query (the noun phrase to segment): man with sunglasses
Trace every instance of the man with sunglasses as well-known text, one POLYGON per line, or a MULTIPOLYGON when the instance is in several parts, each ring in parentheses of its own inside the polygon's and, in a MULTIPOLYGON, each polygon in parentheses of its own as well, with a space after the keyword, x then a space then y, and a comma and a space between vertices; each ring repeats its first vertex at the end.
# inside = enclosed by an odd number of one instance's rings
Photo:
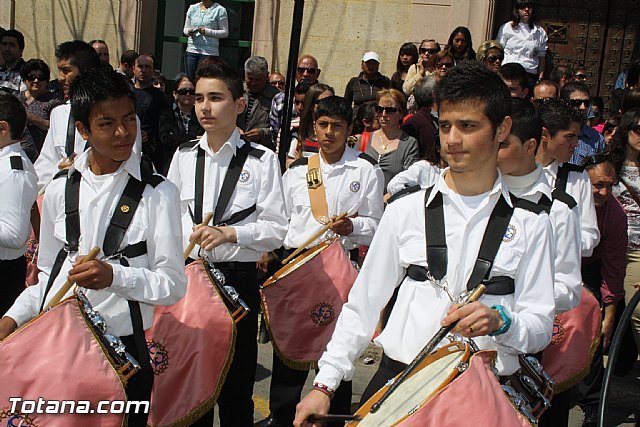
POLYGON ((549 80, 543 80, 534 85, 533 91, 532 102, 538 106, 552 99, 557 99, 559 95, 558 87, 553 81, 549 80))
POLYGON ((590 93, 589 88, 585 83, 576 81, 567 83, 562 89, 561 94, 562 100, 570 107, 579 110, 583 119, 581 123, 578 146, 568 163, 578 164, 582 158, 595 154, 603 150, 605 145, 603 136, 601 135, 587 124, 587 119, 590 109, 590 93))
POLYGON ((269 84, 275 87, 281 92, 283 92, 285 88, 285 76, 278 72, 272 72, 269 76, 269 84))
MULTIPOLYGON (((307 54, 303 54, 298 60, 296 71, 296 83, 306 82, 312 85, 318 83, 318 79, 321 72, 316 58, 307 54)), ((273 96, 269 117, 272 140, 277 148, 279 145, 279 135, 283 114, 284 100, 285 94, 282 92, 273 96)), ((297 113, 292 102, 292 117, 296 117, 297 113)))

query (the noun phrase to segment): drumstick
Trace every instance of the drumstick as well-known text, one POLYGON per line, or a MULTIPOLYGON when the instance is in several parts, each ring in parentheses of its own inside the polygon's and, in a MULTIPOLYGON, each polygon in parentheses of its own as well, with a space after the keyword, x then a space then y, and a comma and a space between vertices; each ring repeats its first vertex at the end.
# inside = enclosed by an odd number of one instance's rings
MULTIPOLYGON (((191 241, 185 250, 184 254, 184 258, 185 260, 190 257, 189 256, 194 247, 195 247, 196 243, 195 241, 191 241)), ((213 214, 214 213, 211 212, 207 213, 202 222, 199 226, 207 226, 212 219, 213 218, 213 214)))
POLYGON ((282 265, 286 264, 292 259, 300 253, 306 249, 306 247, 312 243, 323 234, 336 222, 346 217, 348 213, 344 212, 336 217, 335 220, 331 220, 319 230, 315 233, 306 241, 301 245, 295 251, 282 261, 282 265))
POLYGON ((362 421, 362 419, 359 415, 345 415, 323 414, 325 415, 317 414, 311 414, 307 419, 307 423, 318 424, 324 424, 336 422, 362 421))
MULTIPOLYGON (((74 283, 67 280, 62 286, 60 290, 56 293, 44 309, 45 311, 59 303, 66 293, 70 290, 74 283)), ((94 260, 99 253, 100 252, 100 248, 96 246, 84 257, 78 265, 88 261, 94 260)))
MULTIPOLYGON (((437 346, 457 324, 458 320, 447 326, 443 326, 418 354, 414 359, 401 373, 376 403, 372 405, 370 412, 375 414, 384 402, 417 367, 437 346)), ((463 305, 466 305, 477 300, 483 295, 486 290, 486 286, 480 283, 473 291, 463 305)))

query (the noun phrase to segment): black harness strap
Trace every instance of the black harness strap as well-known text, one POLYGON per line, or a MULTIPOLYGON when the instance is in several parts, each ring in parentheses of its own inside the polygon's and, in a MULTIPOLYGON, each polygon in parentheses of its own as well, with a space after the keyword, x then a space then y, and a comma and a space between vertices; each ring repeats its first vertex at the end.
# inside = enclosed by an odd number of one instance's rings
POLYGON ((195 197, 194 216, 195 220, 198 224, 202 223, 203 217, 203 208, 204 188, 205 156, 205 150, 198 146, 196 165, 195 174, 195 197))
POLYGON ((440 280, 446 275, 448 262, 444 218, 443 198, 442 193, 438 192, 427 209, 426 203, 434 187, 429 187, 425 194, 425 230, 427 238, 427 264, 433 279, 440 280))
POLYGON ((68 159, 75 151, 75 133, 76 129, 75 125, 75 121, 71 108, 69 111, 69 115, 67 128, 65 148, 65 153, 68 159))

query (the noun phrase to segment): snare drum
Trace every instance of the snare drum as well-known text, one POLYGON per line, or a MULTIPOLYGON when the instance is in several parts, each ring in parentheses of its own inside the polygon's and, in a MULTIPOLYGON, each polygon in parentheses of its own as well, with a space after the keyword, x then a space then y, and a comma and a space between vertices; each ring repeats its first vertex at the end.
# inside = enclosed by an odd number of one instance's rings
POLYGON ((65 300, 27 323, 0 343, 0 425, 13 425, 74 425, 121 426, 124 421, 124 414, 95 413, 100 401, 126 401, 125 388, 128 380, 139 368, 138 364, 125 350, 119 338, 106 334, 106 324, 80 291, 76 291, 76 295, 65 300), (43 406, 61 414, 39 413, 23 410, 17 405, 15 413, 11 413, 10 397, 19 397, 24 401, 37 401, 41 398, 49 403, 43 406), (82 414, 71 413, 70 405, 61 410, 61 402, 55 410, 56 401, 74 401, 75 412, 90 412, 82 414))
POLYGON ((357 272, 348 257, 341 243, 336 239, 330 239, 305 251, 282 268, 264 283, 260 290, 262 309, 275 351, 284 364, 293 369, 306 370, 315 368, 333 333, 336 321, 341 312, 343 304, 347 301, 348 294, 357 276, 357 272))
POLYGON ((146 332, 152 366, 155 376, 148 424, 152 426, 189 425, 212 408, 217 398, 232 360, 236 334, 235 323, 244 317, 248 309, 232 287, 224 284, 224 276, 204 259, 199 259, 184 267, 188 282, 186 295, 174 305, 155 307, 153 327, 146 332))

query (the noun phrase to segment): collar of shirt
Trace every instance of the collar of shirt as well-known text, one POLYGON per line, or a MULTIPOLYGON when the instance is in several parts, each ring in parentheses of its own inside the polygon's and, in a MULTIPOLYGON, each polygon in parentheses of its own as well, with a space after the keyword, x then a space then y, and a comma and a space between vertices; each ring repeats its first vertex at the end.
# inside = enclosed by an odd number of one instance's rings
MULTIPOLYGON (((563 164, 557 160, 554 160, 553 162, 548 165, 544 167, 546 173, 550 175, 553 179, 554 183, 556 181, 558 169, 563 164)), ((550 181, 549 183, 553 188, 553 184, 552 186, 550 181)))
MULTIPOLYGON (((489 193, 489 199, 496 194, 502 194, 509 206, 513 206, 508 189, 502 178, 500 171, 496 168, 497 177, 492 188, 489 193)), ((442 193, 443 195, 447 195, 451 192, 454 192, 449 187, 445 181, 445 176, 450 171, 448 167, 441 171, 440 178, 435 185, 435 191, 432 191, 427 201, 427 206, 431 203, 434 198, 437 191, 442 193)), ((480 211, 488 201, 484 201, 479 208, 478 211, 480 211)))
MULTIPOLYGON (((138 180, 142 180, 141 176, 140 165, 141 159, 139 154, 132 150, 132 154, 118 169, 115 174, 119 173, 123 170, 138 180)), ((71 174, 76 170, 83 174, 89 169, 89 156, 92 150, 91 146, 85 151, 77 156, 71 168, 69 168, 69 175, 71 174)))
POLYGON ((339 161, 331 164, 327 164, 324 160, 322 155, 320 153, 320 162, 321 170, 327 172, 325 173, 330 173, 334 170, 339 170, 346 167, 351 168, 357 168, 358 154, 355 150, 345 145, 345 150, 342 156, 339 161))
POLYGON ((19 142, 16 142, 2 148, 0 148, 0 158, 5 158, 15 154, 20 154, 22 150, 21 146, 19 142))
POLYGON ((198 144, 210 157, 214 158, 218 156, 226 157, 223 155, 230 151, 233 157, 236 155, 236 151, 238 147, 245 143, 240 139, 240 134, 237 128, 235 128, 230 137, 216 153, 211 148, 208 143, 207 135, 208 134, 204 133, 200 140, 198 144))

